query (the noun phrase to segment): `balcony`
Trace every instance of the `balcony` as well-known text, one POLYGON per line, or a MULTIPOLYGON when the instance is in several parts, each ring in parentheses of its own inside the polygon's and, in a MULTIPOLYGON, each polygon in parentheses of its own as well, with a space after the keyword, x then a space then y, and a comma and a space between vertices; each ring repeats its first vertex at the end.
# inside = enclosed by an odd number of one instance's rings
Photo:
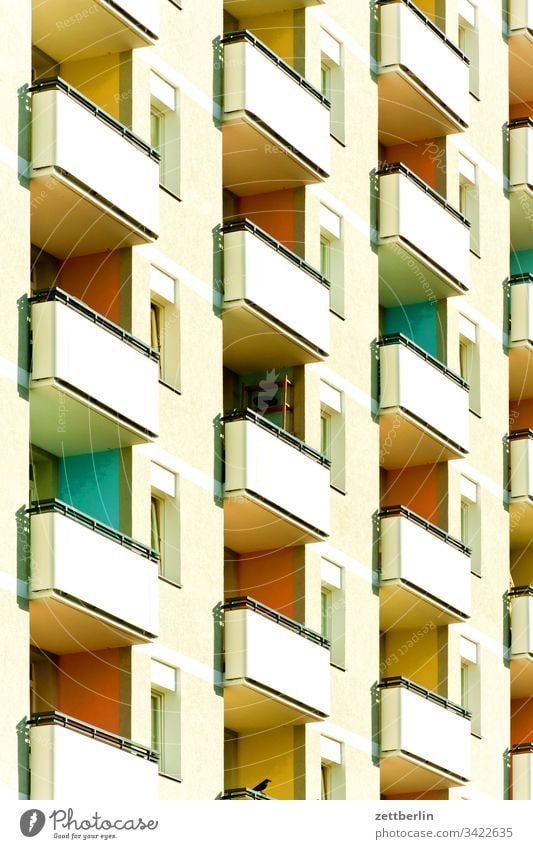
POLYGON ((469 110, 469 65, 467 57, 409 0, 379 0, 379 52, 378 75, 379 110, 379 137, 382 144, 389 145, 442 136, 464 130, 468 126, 469 110))
POLYGON ((31 234, 32 242, 57 257, 84 255, 153 241, 157 237, 159 226, 159 154, 137 136, 61 79, 55 78, 32 85, 32 122, 31 133, 32 159, 29 173, 31 194, 31 234))
POLYGON ((30 425, 34 444, 58 456, 101 451, 152 440, 157 435, 159 427, 159 376, 157 352, 75 298, 57 289, 40 293, 31 299, 32 359, 30 390, 30 425))
POLYGON ((533 800, 533 743, 525 743, 516 745, 511 748, 512 778, 512 800, 517 801, 529 801, 533 800))
POLYGON ((149 749, 124 738, 58 712, 35 713, 29 722, 31 791, 29 796, 33 800, 66 800, 86 805, 88 799, 128 803, 157 801, 158 795, 158 755, 149 749))
POLYGON ((256 791, 251 788, 244 787, 242 788, 234 788, 225 790, 224 795, 220 798, 223 800, 247 800, 245 801, 254 800, 271 800, 274 798, 260 792, 256 791))
POLYGON ((391 469, 412 465, 420 465, 462 458, 467 454, 469 443, 469 404, 468 385, 465 381, 402 334, 393 334, 382 337, 379 341, 380 369, 380 463, 384 468, 391 469))
POLYGON ((533 696, 533 585, 527 586, 515 587, 509 591, 510 602, 511 630, 510 664, 511 672, 511 692, 513 698, 529 698, 533 696))
POLYGON ((471 767, 470 746, 470 713, 464 708, 449 701, 443 697, 405 678, 399 676, 385 679, 379 686, 381 735, 381 792, 387 794, 443 789, 464 784, 469 779, 471 767))
POLYGON ((395 627, 413 629, 430 622, 437 626, 461 622, 470 616, 471 604, 470 550, 439 528, 403 506, 386 507, 380 512, 381 566, 380 595, 380 622, 382 630, 388 630, 395 627))
POLYGON ((250 221, 240 220, 227 225, 223 228, 224 248, 224 364, 239 373, 319 361, 325 358, 329 350, 329 283, 321 274, 250 221))
POLYGON ((380 303, 387 307, 438 299, 462 294, 468 290, 470 258, 470 226, 468 221, 443 198, 401 163, 394 163, 378 172, 379 184, 379 223, 378 232, 380 288, 380 303))
POLYGON ((245 16, 262 15, 288 10, 301 9, 312 6, 322 5, 327 0, 224 0, 223 4, 224 10, 234 16, 238 19, 245 16))
POLYGON ((533 80, 531 76, 531 67, 533 63, 533 6, 530 0, 509 0, 508 6, 509 12, 509 36, 508 40, 509 52, 509 99, 511 103, 520 102, 530 102, 533 98, 533 80))
POLYGON ((290 724, 300 724, 324 719, 330 712, 330 662, 329 641, 319 634, 248 597, 229 599, 223 607, 224 621, 225 689, 224 694, 225 724, 241 734, 290 724))
POLYGON ((224 417, 225 467, 224 507, 225 519, 225 545, 237 552, 259 551, 321 541, 329 535, 330 463, 323 455, 266 419, 250 410, 241 410, 224 417))
POLYGON ((247 30, 227 34, 222 40, 224 55, 223 175, 224 187, 239 195, 247 195, 303 186, 323 180, 329 174, 330 160, 330 132, 329 103, 323 95, 247 30))
POLYGON ((511 322, 509 340, 509 394, 511 400, 527 398, 533 398, 533 275, 528 273, 512 276, 510 282, 510 310, 511 322))
POLYGON ((513 250, 517 251, 531 248, 531 224, 533 217, 533 120, 529 118, 515 119, 509 122, 509 188, 511 227, 511 239, 513 250))
POLYGON ((80 60, 128 51, 136 48, 154 44, 159 36, 159 6, 156 0, 83 0, 49 0, 45 3, 40 0, 32 0, 32 40, 40 49, 60 63, 72 59, 80 60))
POLYGON ((511 548, 522 548, 528 546, 533 535, 533 431, 528 429, 513 431, 509 436, 510 462, 510 494, 509 503, 510 525, 511 548))
POLYGON ((155 551, 58 500, 51 500, 33 503, 29 511, 31 540, 30 620, 32 642, 40 648, 56 654, 61 654, 123 646, 150 641, 158 635, 158 556, 155 551))

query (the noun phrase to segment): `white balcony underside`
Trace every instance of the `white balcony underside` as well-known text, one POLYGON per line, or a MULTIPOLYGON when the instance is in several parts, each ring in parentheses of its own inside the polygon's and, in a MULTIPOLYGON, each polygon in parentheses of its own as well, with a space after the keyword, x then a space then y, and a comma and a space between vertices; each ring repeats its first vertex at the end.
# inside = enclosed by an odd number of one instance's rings
POLYGON ((378 79, 379 109, 379 139, 382 144, 389 145, 401 144, 409 141, 434 138, 463 131, 464 127, 460 120, 444 107, 442 103, 429 92, 412 76, 398 65, 381 70, 378 79))
POLYGON ((114 53, 118 53, 153 44, 159 32, 159 10, 154 0, 120 0, 114 5, 101 0, 32 0, 32 26, 33 42, 37 47, 60 63, 70 60, 76 61, 114 53))
POLYGON ((33 171, 30 186, 32 215, 31 220, 31 235, 32 243, 59 258, 83 255, 133 246, 154 241, 153 237, 144 232, 133 219, 121 215, 119 210, 114 210, 104 201, 90 195, 90 187, 83 187, 74 180, 52 168, 33 171))
POLYGON ((226 726, 239 733, 247 733, 290 725, 300 725, 304 723, 324 720, 325 716, 283 698, 282 694, 272 692, 251 681, 242 680, 226 683, 224 691, 224 721, 226 726))
POLYGON ((381 794, 392 795, 402 793, 410 793, 445 789, 458 786, 463 786, 466 782, 457 777, 452 776, 421 762, 407 752, 396 752, 382 756, 380 767, 380 776, 381 794))
POLYGON ((397 408, 392 408, 380 414, 380 425, 381 465, 387 469, 394 469, 406 466, 415 466, 458 459, 465 457, 467 453, 449 442, 443 434, 434 429, 427 427, 419 420, 410 416, 408 411, 397 408))
POLYGON ((290 149, 284 141, 275 135, 244 112, 239 112, 225 118, 223 129, 223 186, 239 196, 244 196, 295 188, 315 183, 323 179, 311 163, 302 158, 295 149, 290 149))
POLYGON ((327 534, 298 521, 274 505, 266 503, 252 493, 244 490, 225 496, 224 507, 224 521, 225 525, 224 536, 226 546, 240 553, 296 546, 323 540, 327 534))
POLYGON ((100 650, 149 642, 151 638, 125 623, 114 621, 102 611, 89 610, 78 601, 52 594, 35 594, 30 602, 31 644, 39 648, 59 655, 100 650))
POLYGON ((75 388, 68 387, 52 379, 35 381, 30 382, 30 429, 32 443, 57 456, 80 454, 92 451, 97 452, 119 447, 128 447, 154 439, 144 430, 137 428, 133 422, 120 417, 108 409, 104 411, 98 403, 77 394, 75 388))
POLYGON ((224 364, 238 373, 245 370, 250 372, 257 371, 266 366, 273 368, 323 361, 326 355, 320 353, 303 339, 283 328, 272 318, 267 316, 251 304, 244 301, 234 302, 224 310, 223 324, 224 364))
POLYGON ((396 307, 406 304, 417 303, 427 300, 437 300, 464 294, 465 290, 456 279, 424 253, 399 235, 380 240, 378 253, 379 265, 379 302, 386 307, 396 307))

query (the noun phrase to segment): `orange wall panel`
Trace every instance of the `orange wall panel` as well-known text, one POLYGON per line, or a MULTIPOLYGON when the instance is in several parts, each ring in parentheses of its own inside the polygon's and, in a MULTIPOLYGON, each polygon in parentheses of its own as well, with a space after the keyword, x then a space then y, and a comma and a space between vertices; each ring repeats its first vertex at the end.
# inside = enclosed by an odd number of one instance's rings
POLYGON ((58 685, 58 710, 93 725, 97 726, 113 733, 121 734, 121 711, 120 688, 121 670, 119 649, 109 649, 96 652, 86 652, 59 656, 58 661, 57 681, 58 685))
POLYGON ((510 120, 515 119, 527 117, 533 117, 533 102, 524 103, 526 102, 521 102, 517 103, 510 104, 509 109, 509 116, 510 120))
POLYGON ((511 424, 511 430, 517 430, 525 428, 533 428, 533 399, 524 399, 520 401, 514 401, 510 403, 509 410, 510 414, 509 417, 511 424))
POLYGON ((249 553, 240 556, 236 571, 237 586, 234 595, 247 595, 291 618, 295 618, 295 589, 294 556, 292 549, 287 549, 270 553, 261 552, 257 553, 249 553))
POLYGON ((416 143, 408 143, 387 147, 385 154, 388 163, 401 162, 405 165, 430 186, 437 190, 437 167, 441 159, 444 155, 437 147, 435 141, 431 139, 427 139, 416 143))
POLYGON ((383 507, 401 504, 417 513, 429 521, 446 530, 447 526, 447 510, 445 482, 442 478, 438 465, 423 465, 425 466, 408 467, 396 470, 387 470, 385 474, 385 484, 383 488, 382 503, 383 507))
POLYGON ((116 251, 68 258, 64 261, 60 268, 58 280, 60 288, 80 299, 90 307, 108 318, 115 323, 120 324, 120 289, 121 285, 120 264, 120 253, 116 251))
POLYGON ((511 745, 515 745, 521 743, 529 743, 533 742, 533 698, 511 699, 511 745))
POLYGON ((295 199, 293 190, 283 190, 257 195, 248 196, 239 198, 239 214, 246 217, 264 230, 270 235, 290 249, 295 250, 296 231, 295 224, 295 199))

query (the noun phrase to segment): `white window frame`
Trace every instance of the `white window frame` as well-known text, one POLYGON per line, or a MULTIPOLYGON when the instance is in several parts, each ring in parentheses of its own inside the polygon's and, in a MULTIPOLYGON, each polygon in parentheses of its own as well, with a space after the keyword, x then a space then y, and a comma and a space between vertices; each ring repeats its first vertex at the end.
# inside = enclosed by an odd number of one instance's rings
POLYGON ((479 645, 461 636, 460 641, 461 669, 461 704, 472 713, 471 723, 471 733, 481 738, 481 680, 479 656, 479 645))
POLYGON ((160 185, 174 195, 179 198, 181 193, 181 135, 179 105, 179 91, 167 81, 151 70, 150 75, 150 114, 158 117, 160 124, 160 185))
POLYGON ((461 377, 469 383, 469 409, 477 415, 481 415, 480 369, 479 327, 463 315, 459 315, 459 360, 461 377))
POLYGON ((327 30, 321 28, 320 35, 321 63, 321 83, 322 93, 327 97, 331 104, 330 115, 330 134, 344 144, 345 140, 345 88, 344 75, 343 52, 342 44, 335 39, 327 30), (327 77, 327 85, 324 87, 324 77, 327 77))
POLYGON ((159 536, 161 543, 159 570, 159 576, 176 585, 181 587, 181 538, 179 492, 179 483, 177 475, 156 463, 152 462, 150 467, 151 485, 151 525, 153 533, 153 511, 152 500, 157 502, 159 522, 159 536))
POLYGON ((321 631, 323 627, 323 599, 327 598, 329 607, 327 616, 330 633, 324 635, 331 641, 330 659, 333 664, 343 668, 345 663, 345 603, 344 576, 342 567, 325 558, 321 558, 321 582, 320 599, 321 631))
POLYGON ((179 301, 179 288, 177 279, 155 266, 150 266, 151 339, 153 345, 152 320, 152 307, 157 311, 158 321, 160 359, 159 364, 160 381, 177 392, 181 392, 181 315, 179 301))
POLYGON ((330 281, 330 309, 340 315, 344 317, 344 255, 343 218, 324 204, 320 204, 320 255, 321 273, 330 281), (324 256, 327 256, 327 263, 324 264, 324 256))
POLYGON ((322 452, 326 447, 326 455, 331 463, 331 485, 342 492, 346 493, 346 447, 345 424, 345 401, 343 393, 324 381, 320 381, 321 448, 322 452), (328 438, 329 445, 323 445, 324 437, 328 438))
POLYGON ((153 658, 150 663, 150 676, 151 680, 150 697, 151 738, 153 741, 153 727, 152 700, 155 696, 159 700, 160 720, 160 734, 161 738, 159 770, 160 774, 176 778, 181 778, 181 726, 180 703, 179 670, 153 658))
POLYGON ((461 475, 460 480, 461 535, 461 541, 471 549, 471 571, 481 577, 481 511, 479 501, 479 485, 467 478, 461 475))

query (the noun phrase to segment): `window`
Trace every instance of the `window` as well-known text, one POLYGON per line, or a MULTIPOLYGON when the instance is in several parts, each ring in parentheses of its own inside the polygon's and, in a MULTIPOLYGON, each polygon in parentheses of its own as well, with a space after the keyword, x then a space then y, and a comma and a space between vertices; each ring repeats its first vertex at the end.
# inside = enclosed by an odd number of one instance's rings
POLYGON ((151 346, 159 352, 159 365, 160 381, 170 388, 180 391, 181 381, 180 365, 181 359, 180 313, 177 292, 177 283, 175 279, 154 266, 151 266, 150 273, 151 296, 150 321, 151 346))
POLYGON ((479 44, 477 22, 477 10, 473 3, 468 0, 459 0, 459 13, 458 42, 459 48, 463 51, 470 61, 469 70, 469 82, 470 92, 478 98, 480 93, 479 86, 479 44))
POLYGON ((150 104, 151 145, 159 151, 161 157, 160 168, 160 184, 173 194, 179 197, 180 189, 180 135, 178 101, 178 94, 175 88, 152 71, 150 76, 151 106, 150 104))
POLYGON ((460 492, 461 496, 460 509, 461 531, 461 541, 471 549, 471 571, 475 574, 481 576, 481 513, 478 495, 478 485, 466 477, 460 476, 460 492))
POLYGON ((160 574, 162 569, 162 560, 161 556, 162 548, 162 512, 161 501, 157 498, 153 496, 151 498, 151 546, 160 556, 160 574))
POLYGON ((159 754, 159 773, 176 778, 180 777, 180 724, 178 674, 178 670, 152 658, 150 663, 151 679, 150 705, 151 711, 151 748, 159 754))
POLYGON ((331 416, 325 410, 321 410, 321 453, 330 460, 331 458, 331 416))
POLYGON ((321 631, 322 635, 331 641, 332 637, 332 596, 331 591, 323 586, 321 592, 321 631))
POLYGON ((477 344, 478 330, 477 326, 468 319, 463 316, 459 316, 459 353, 460 375, 469 385, 469 406, 470 410, 478 415, 481 415, 480 390, 480 358, 479 345, 477 344))
POLYGON ((331 791, 331 767, 322 761, 321 766, 321 800, 329 800, 332 798, 331 791))
POLYGON ((160 576, 176 584, 180 583, 181 576, 179 507, 176 475, 155 463, 151 463, 151 546, 160 554, 159 569, 160 576))
POLYGON ((342 45, 326 31, 322 29, 320 35, 321 61, 321 92, 331 103, 330 115, 330 131, 333 136, 343 143, 345 139, 344 114, 344 72, 342 60, 342 45))
POLYGON ((163 748, 163 704, 164 696, 160 693, 152 691, 151 694, 151 746, 152 750, 158 753, 160 757, 160 771, 164 771, 162 760, 163 748))
POLYGON ((344 399, 342 393, 323 381, 320 382, 321 452, 331 461, 331 484, 342 492, 345 492, 346 485, 345 464, 345 437, 344 414, 344 399))
POLYGON ((342 219, 327 207, 320 204, 320 272, 330 281, 330 308, 343 317, 344 312, 344 269, 342 219))
POLYGON ((335 564, 323 558, 321 564, 321 633, 331 642, 330 656, 331 662, 343 668, 345 660, 345 605, 342 569, 335 564))
POLYGON ((480 256, 480 226, 479 193, 477 179, 477 170, 476 166, 459 153, 459 162, 458 166, 459 174, 459 201, 460 211, 470 223, 470 249, 478 256, 480 256))
POLYGON ((461 663, 461 704, 470 711, 472 715, 471 724, 471 732, 477 736, 481 736, 481 709, 480 686, 480 666, 478 661, 479 649, 478 645, 465 638, 461 637, 460 641, 461 663))
POLYGON ((321 771, 321 800, 340 800, 345 798, 345 785, 343 759, 343 750, 342 743, 329 737, 321 736, 320 741, 321 771))

